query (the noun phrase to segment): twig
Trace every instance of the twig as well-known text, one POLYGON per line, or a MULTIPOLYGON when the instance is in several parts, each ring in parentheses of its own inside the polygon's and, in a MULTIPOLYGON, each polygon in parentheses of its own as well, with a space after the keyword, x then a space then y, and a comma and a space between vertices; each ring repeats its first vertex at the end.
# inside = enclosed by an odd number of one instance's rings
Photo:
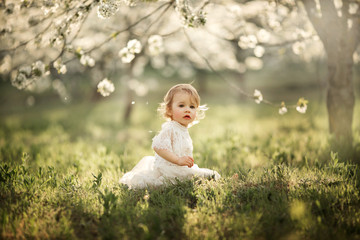
POLYGON ((23 46, 27 44, 31 41, 35 39, 44 33, 51 27, 52 23, 51 21, 50 24, 42 31, 35 35, 35 37, 23 42, 16 46, 12 48, 6 49, 2 49, 1 48, 0 53, 2 52, 6 52, 8 51, 10 52, 14 51, 23 46))
POLYGON ((118 31, 114 33, 109 37, 101 43, 98 45, 87 51, 85 52, 87 53, 91 52, 101 47, 112 39, 116 36, 123 32, 127 31, 139 24, 141 22, 148 18, 165 6, 168 5, 170 5, 170 7, 173 3, 173 1, 169 2, 167 2, 164 4, 160 6, 156 9, 147 15, 143 17, 134 23, 130 25, 124 29, 118 31))
MULTIPOLYGON (((254 99, 254 96, 249 94, 241 89, 241 88, 225 77, 220 73, 216 70, 215 70, 207 58, 202 55, 195 46, 184 29, 184 34, 190 46, 198 55, 198 56, 202 58, 211 71, 217 75, 220 79, 224 81, 239 92, 243 95, 249 98, 254 99)), ((274 105, 274 104, 266 100, 263 100, 263 102, 270 105, 274 105)))
POLYGON ((173 4, 175 2, 170 2, 170 3, 158 17, 158 18, 155 19, 148 27, 145 31, 144 35, 149 31, 152 26, 154 26, 154 24, 162 18, 167 11, 173 4))

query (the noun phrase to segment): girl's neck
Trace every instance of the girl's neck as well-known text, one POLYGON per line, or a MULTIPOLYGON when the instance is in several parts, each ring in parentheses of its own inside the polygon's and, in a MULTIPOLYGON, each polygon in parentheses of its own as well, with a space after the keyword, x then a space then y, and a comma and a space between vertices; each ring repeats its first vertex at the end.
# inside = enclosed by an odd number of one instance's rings
POLYGON ((172 121, 175 125, 179 126, 179 128, 186 130, 188 129, 188 127, 183 125, 178 122, 174 120, 171 120, 171 123, 172 121))

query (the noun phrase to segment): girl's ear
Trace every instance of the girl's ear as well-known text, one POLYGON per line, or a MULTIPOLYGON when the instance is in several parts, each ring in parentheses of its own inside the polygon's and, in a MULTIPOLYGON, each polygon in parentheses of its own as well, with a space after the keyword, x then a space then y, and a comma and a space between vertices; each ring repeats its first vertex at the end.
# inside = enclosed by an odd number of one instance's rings
POLYGON ((172 112, 171 107, 167 106, 166 109, 167 114, 171 119, 172 117, 172 112))

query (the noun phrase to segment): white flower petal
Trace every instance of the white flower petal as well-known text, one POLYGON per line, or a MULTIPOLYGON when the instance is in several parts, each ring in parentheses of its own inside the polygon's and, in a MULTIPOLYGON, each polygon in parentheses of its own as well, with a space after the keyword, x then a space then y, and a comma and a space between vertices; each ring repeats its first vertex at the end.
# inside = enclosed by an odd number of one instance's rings
POLYGON ((99 91, 101 95, 105 97, 105 96, 109 96, 113 91, 114 93, 115 88, 113 83, 109 80, 106 78, 104 79, 100 82, 99 82, 97 86, 98 90, 98 93, 99 91))

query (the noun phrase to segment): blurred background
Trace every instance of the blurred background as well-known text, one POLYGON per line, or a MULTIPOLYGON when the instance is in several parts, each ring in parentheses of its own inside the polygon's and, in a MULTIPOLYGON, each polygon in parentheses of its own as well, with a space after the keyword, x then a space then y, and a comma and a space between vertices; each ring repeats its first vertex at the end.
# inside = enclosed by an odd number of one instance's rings
MULTIPOLYGON (((53 121, 81 136, 88 132, 82 130, 89 116, 99 122, 88 128, 100 136, 106 136, 105 132, 96 126, 107 124, 118 131, 142 123, 151 131, 157 131, 162 121, 157 115, 156 109, 169 87, 179 83, 192 83, 198 90, 204 103, 211 109, 207 113, 214 118, 225 118, 236 123, 243 119, 271 118, 275 121, 291 121, 296 118, 306 125, 313 116, 322 116, 321 126, 325 134, 329 132, 326 105, 327 91, 333 75, 351 84, 346 87, 351 89, 358 100, 360 67, 358 43, 349 58, 341 60, 352 69, 345 77, 329 72, 334 61, 326 57, 345 51, 347 45, 342 41, 335 53, 330 52, 320 29, 315 29, 312 20, 314 16, 325 22, 329 16, 336 17, 349 16, 345 26, 350 39, 357 31, 358 3, 335 1, 326 6, 304 4, 300 1, 215 1, 210 3, 205 1, 150 1, 107 1, 21 1, 2 1, 1 6, 1 18, 2 22, 0 60, 0 113, 4 122, 19 121, 23 127, 30 123, 38 128, 45 127, 53 121), (307 112, 303 115, 295 110, 300 98, 308 100, 307 112), (259 105, 255 103, 253 94, 256 88, 265 100, 259 105), (225 117, 229 112, 226 108, 234 106, 238 114, 231 119, 225 117), (288 112, 285 116, 278 114, 283 100, 288 112), (147 123, 149 119, 158 119, 153 123, 147 123), (221 109, 225 111, 215 111, 211 114, 212 109, 221 109)), ((352 127, 358 135, 359 111, 355 106, 352 127)))

